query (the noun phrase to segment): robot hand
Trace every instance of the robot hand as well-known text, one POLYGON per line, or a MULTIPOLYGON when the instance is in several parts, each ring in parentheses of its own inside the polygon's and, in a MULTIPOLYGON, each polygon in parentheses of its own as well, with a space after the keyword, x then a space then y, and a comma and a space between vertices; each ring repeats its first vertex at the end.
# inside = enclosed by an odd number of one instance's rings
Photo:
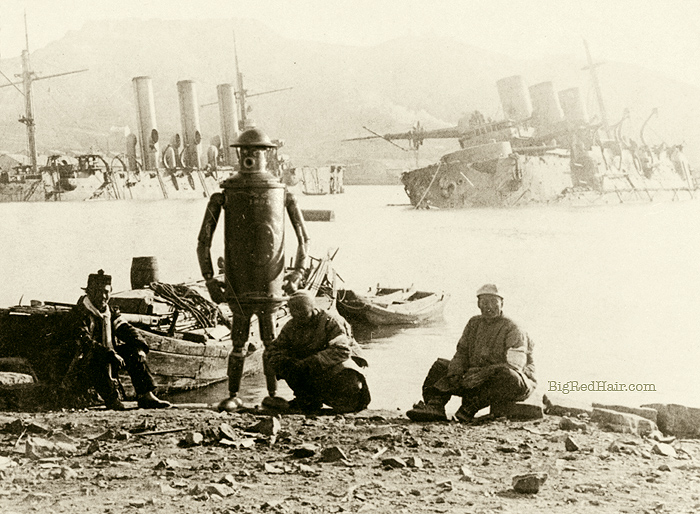
POLYGON ((286 294, 291 295, 302 287, 303 275, 302 271, 295 270, 285 275, 282 287, 283 290, 286 294))
POLYGON ((220 280, 214 278, 206 279, 206 286, 213 302, 217 303, 226 303, 226 298, 224 293, 225 289, 225 284, 220 280))

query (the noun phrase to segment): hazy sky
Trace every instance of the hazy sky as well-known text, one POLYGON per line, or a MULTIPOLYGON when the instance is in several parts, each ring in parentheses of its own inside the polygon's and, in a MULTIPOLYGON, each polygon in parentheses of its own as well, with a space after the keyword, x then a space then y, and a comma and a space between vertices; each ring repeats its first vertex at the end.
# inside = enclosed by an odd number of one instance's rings
POLYGON ((581 38, 587 38, 597 59, 637 63, 675 78, 700 86, 700 0, 335 0, 297 0, 291 1, 248 0, 0 0, 0 57, 16 57, 24 46, 23 13, 26 8, 30 32, 30 48, 35 49, 62 37, 67 30, 78 29, 90 20, 130 18, 257 18, 282 35, 290 38, 332 41, 354 45, 370 45, 405 35, 442 35, 518 57, 536 57, 549 53, 582 54, 581 38))

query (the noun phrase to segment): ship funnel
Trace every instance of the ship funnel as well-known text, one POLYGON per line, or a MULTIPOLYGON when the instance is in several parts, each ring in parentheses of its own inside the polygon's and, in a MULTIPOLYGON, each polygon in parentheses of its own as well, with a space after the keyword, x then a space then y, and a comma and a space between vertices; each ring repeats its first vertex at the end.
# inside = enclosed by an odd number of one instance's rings
POLYGON ((151 78, 146 76, 132 78, 135 94, 138 122, 138 138, 143 166, 144 170, 153 170, 157 169, 158 163, 158 133, 156 123, 153 88, 151 78))
POLYGON ((184 80, 177 83, 183 138, 183 165, 192 168, 200 168, 201 142, 201 135, 199 123, 199 118, 196 88, 196 82, 189 80, 184 80))
POLYGON ((559 103, 559 99, 555 93, 553 83, 551 82, 544 82, 534 85, 529 88, 533 109, 534 124, 539 125, 551 125, 559 123, 563 120, 563 114, 562 109, 559 103))
POLYGON ((137 157, 137 153, 138 139, 136 135, 132 134, 128 134, 126 137, 126 154, 127 160, 128 170, 134 172, 138 171, 137 157))
POLYGON ((225 165, 234 166, 236 162, 236 152, 231 146, 236 140, 238 136, 237 126, 238 126, 237 112, 235 98, 235 90, 233 84, 218 84, 217 88, 218 102, 220 115, 222 152, 223 152, 224 160, 225 165))
POLYGON ((503 109, 505 118, 517 121, 529 118, 532 114, 533 109, 529 91, 522 76, 518 75, 504 78, 497 81, 497 88, 503 109))
POLYGON ((572 88, 563 90, 558 93, 560 103, 566 120, 575 123, 588 123, 588 116, 582 98, 581 92, 579 88, 572 88))

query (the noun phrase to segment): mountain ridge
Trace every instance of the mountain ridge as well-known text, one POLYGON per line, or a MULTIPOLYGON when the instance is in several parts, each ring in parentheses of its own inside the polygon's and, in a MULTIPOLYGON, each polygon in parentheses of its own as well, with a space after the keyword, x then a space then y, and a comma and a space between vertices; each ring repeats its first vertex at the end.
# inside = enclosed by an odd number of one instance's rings
MULTIPOLYGON (((187 78, 197 82, 199 105, 216 101, 216 84, 235 81, 233 31, 235 27, 240 65, 246 86, 251 93, 287 87, 294 89, 250 100, 252 118, 272 137, 284 139, 293 161, 297 165, 381 160, 406 161, 406 169, 416 163, 413 155, 382 142, 340 142, 347 138, 363 136, 363 125, 381 133, 407 131, 418 119, 426 129, 455 125, 463 114, 477 110, 496 120, 502 115, 495 83, 501 78, 519 73, 530 85, 552 79, 557 90, 581 86, 591 115, 597 111, 584 67, 583 48, 580 56, 550 56, 541 60, 521 60, 441 36, 405 36, 367 47, 284 38, 260 21, 245 19, 203 20, 129 20, 92 22, 31 53, 33 68, 45 75, 88 66, 89 73, 35 82, 34 87, 38 145, 41 153, 52 149, 92 151, 124 151, 110 146, 110 128, 126 126, 136 133, 136 117, 131 78, 146 75, 153 78, 157 123, 164 142, 180 129, 176 82, 187 78)), ((638 140, 638 129, 654 107, 661 109, 648 138, 673 144, 685 141, 692 164, 700 163, 700 129, 695 122, 700 116, 700 89, 631 64, 609 62, 598 69, 612 124, 620 119, 625 107, 632 108, 628 134, 638 140)), ((24 127, 16 121, 24 106, 20 95, 13 87, 0 89, 0 150, 18 152, 24 148, 24 127)), ((217 106, 200 107, 200 122, 205 144, 220 132, 217 106)), ((455 140, 429 141, 421 148, 421 164, 438 159, 441 154, 458 147, 455 140)), ((7 75, 21 72, 20 58, 0 60, 0 69, 7 75)))

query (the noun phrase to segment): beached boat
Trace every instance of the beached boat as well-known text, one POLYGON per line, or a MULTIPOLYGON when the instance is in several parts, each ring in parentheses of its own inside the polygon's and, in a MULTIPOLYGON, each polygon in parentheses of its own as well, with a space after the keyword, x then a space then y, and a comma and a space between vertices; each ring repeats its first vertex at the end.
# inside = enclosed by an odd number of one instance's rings
POLYGON ((449 298, 449 294, 423 291, 417 291, 412 288, 384 288, 378 287, 375 291, 371 291, 367 294, 358 294, 351 290, 338 290, 337 306, 338 312, 351 322, 378 325, 415 325, 439 319, 442 315, 445 304, 449 298))

